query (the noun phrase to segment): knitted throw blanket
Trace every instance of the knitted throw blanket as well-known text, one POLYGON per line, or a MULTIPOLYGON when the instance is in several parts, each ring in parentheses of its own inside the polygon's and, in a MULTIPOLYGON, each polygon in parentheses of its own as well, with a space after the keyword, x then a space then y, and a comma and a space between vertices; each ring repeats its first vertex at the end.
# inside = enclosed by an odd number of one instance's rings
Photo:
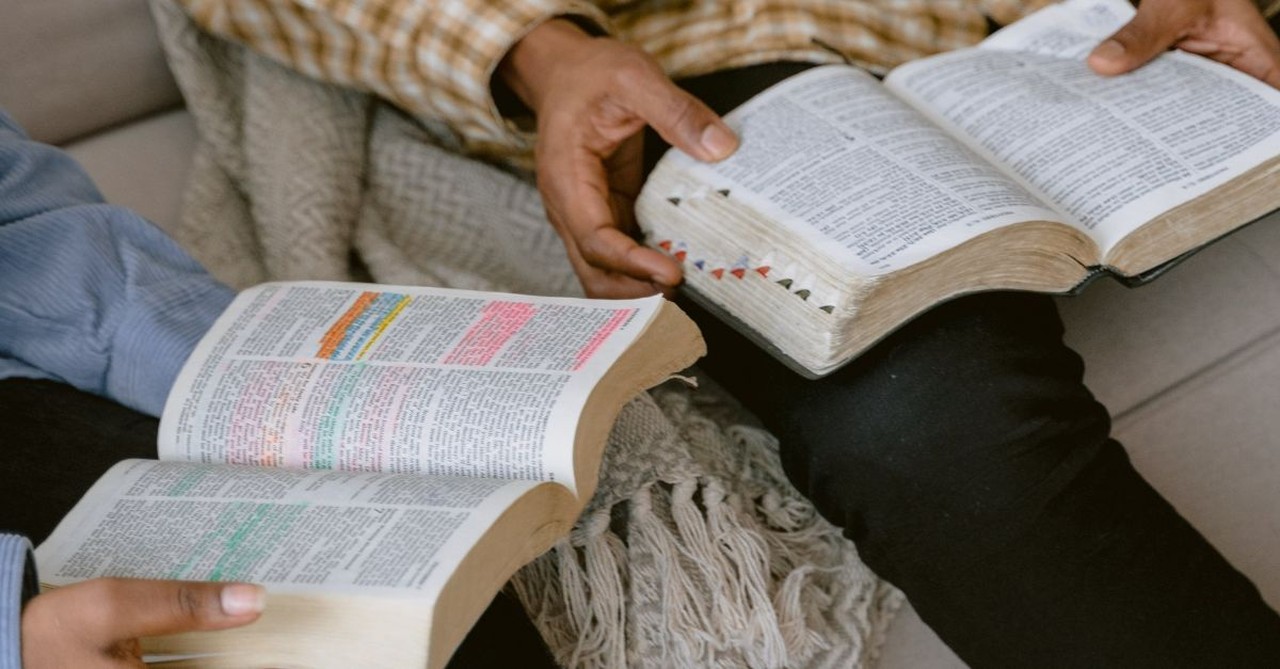
MULTIPOLYGON (((699 390, 670 382, 633 401, 622 412, 609 440, 597 491, 570 536, 515 576, 511 585, 563 665, 571 667, 868 667, 901 596, 862 565, 853 546, 787 483, 780 469, 775 439, 721 389, 703 379, 699 390)), ((420 125, 364 94, 318 83, 234 44, 201 34, 174 2, 151 0, 160 35, 200 134, 181 221, 170 233, 222 280, 237 288, 272 279, 353 279, 570 296, 580 289, 529 179, 453 154, 446 129, 420 125)))

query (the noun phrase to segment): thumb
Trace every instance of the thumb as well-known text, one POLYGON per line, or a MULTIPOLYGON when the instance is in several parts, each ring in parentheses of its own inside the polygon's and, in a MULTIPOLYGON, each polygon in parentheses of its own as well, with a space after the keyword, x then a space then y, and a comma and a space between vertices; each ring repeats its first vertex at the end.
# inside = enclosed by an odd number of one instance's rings
POLYGON ((73 605, 74 616, 79 619, 83 636, 107 645, 123 640, 191 631, 224 629, 244 625, 257 619, 265 606, 265 591, 261 586, 239 583, 218 583, 129 579, 97 579, 47 593, 79 600, 65 603, 73 605))
POLYGON ((1183 37, 1175 17, 1168 12, 1159 13, 1157 3, 1141 3, 1133 19, 1092 51, 1087 60, 1088 65, 1097 73, 1105 75, 1117 75, 1131 71, 1143 65, 1170 48, 1183 37))
POLYGON ((656 131, 669 144, 700 160, 717 161, 728 157, 738 148, 738 139, 718 115, 697 98, 675 85, 665 73, 654 65, 645 75, 634 79, 635 85, 628 89, 628 105, 656 131))

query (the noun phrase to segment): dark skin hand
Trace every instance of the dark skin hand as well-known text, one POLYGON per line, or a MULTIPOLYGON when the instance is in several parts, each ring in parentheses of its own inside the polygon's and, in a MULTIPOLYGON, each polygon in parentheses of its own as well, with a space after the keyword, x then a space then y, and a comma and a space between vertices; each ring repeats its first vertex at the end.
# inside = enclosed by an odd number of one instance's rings
POLYGON ((142 669, 140 638, 194 631, 218 630, 245 625, 259 619, 264 603, 264 591, 260 586, 238 583, 214 583, 108 578, 101 578, 62 587, 36 596, 24 607, 21 620, 22 655, 24 669, 142 669))
POLYGON ((708 106, 677 87, 652 58, 640 50, 615 39, 590 36, 568 20, 554 19, 535 28, 512 49, 499 68, 499 75, 537 115, 538 138, 535 150, 537 180, 547 214, 564 242, 571 262, 588 296, 618 298, 670 293, 683 277, 675 260, 635 242, 633 205, 642 183, 642 129, 651 125, 668 143, 705 162, 723 159, 737 148, 737 138, 708 106))
MULTIPOLYGON (((612 38, 590 36, 569 20, 553 19, 536 27, 510 50, 497 74, 536 113, 538 124, 536 159, 537 181, 548 217, 564 242, 572 265, 589 296, 619 298, 672 292, 682 279, 681 267, 671 258, 635 242, 633 203, 642 183, 641 144, 643 127, 652 126, 669 144, 704 162, 722 160, 737 150, 738 139, 706 105, 674 85, 653 58, 637 48, 612 38)), ((1115 75, 1134 70, 1170 48, 1178 48, 1217 60, 1280 88, 1280 42, 1250 0, 1142 0, 1134 19, 1091 53, 1087 63, 1100 74, 1115 75)))
POLYGON ((1114 75, 1134 70, 1170 48, 1176 48, 1202 55, 1235 68, 1280 89, 1280 41, 1251 0, 1142 0, 1132 21, 1094 50, 1087 61, 1099 74, 1114 75))

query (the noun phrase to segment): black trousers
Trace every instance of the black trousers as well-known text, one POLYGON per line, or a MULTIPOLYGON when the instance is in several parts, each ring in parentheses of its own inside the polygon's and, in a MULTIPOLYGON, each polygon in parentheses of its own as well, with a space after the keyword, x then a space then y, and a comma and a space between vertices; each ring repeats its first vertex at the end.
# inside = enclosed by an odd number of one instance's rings
MULTIPOLYGON (((704 331, 710 353, 701 366, 757 413, 780 440, 783 465, 791 482, 855 543, 867 564, 907 594, 922 619, 972 667, 1280 667, 1280 617, 1263 602, 1256 588, 1221 557, 1132 467, 1122 447, 1109 436, 1110 416, 1082 384, 1083 361, 1062 343, 1062 325, 1052 299, 1034 294, 991 293, 959 298, 920 316, 834 375, 813 382, 797 376, 701 309, 684 304, 704 331)), ((806 66, 777 64, 710 75, 681 83, 722 114, 765 85, 806 66)), ((650 162, 664 148, 650 136, 650 162)))
MULTIPOLYGON (((126 458, 155 458, 158 421, 115 403, 59 383, 21 379, 0 380, 0 506, 0 529, 24 533, 36 544, 44 540, 94 481, 115 463, 126 458)), ((500 592, 458 649, 448 665, 449 669, 484 669, 500 667, 552 668, 556 666, 538 633, 516 600, 500 592)))

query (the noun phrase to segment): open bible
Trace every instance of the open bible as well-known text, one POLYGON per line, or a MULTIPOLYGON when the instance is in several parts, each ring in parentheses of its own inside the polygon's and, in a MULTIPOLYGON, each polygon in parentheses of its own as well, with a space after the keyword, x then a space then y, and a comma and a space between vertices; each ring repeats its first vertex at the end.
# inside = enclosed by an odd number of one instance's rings
POLYGON ((181 667, 442 667, 505 580, 569 531, 594 488, 603 448, 617 413, 628 399, 694 362, 705 351, 700 333, 687 316, 661 297, 622 301, 541 298, 449 290, 322 282, 289 282, 260 285, 239 295, 184 366, 161 419, 158 459, 120 462, 98 481, 35 554, 47 588, 102 576, 254 582, 266 585, 269 599, 262 619, 243 629, 146 639, 144 649, 181 667))
POLYGON ((992 35, 980 45, 900 65, 881 82, 854 67, 836 65, 807 70, 764 91, 725 117, 743 140, 737 153, 720 163, 703 164, 674 149, 654 169, 637 202, 637 217, 647 242, 681 261, 689 294, 807 377, 829 374, 918 313, 958 295, 997 289, 1071 293, 1102 274, 1139 284, 1208 243, 1280 207, 1280 91, 1226 66, 1186 52, 1169 52, 1131 74, 1108 78, 1093 74, 1084 61, 1090 50, 1133 16, 1125 0, 1074 0, 1042 10, 992 35))

